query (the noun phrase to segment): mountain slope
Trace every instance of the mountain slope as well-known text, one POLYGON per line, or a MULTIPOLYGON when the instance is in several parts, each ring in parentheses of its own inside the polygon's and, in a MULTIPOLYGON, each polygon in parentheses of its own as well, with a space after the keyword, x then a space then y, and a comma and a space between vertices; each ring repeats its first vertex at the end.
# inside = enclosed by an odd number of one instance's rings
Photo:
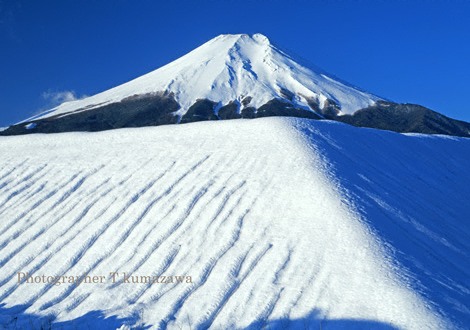
POLYGON ((468 324, 468 227, 469 209, 465 199, 469 193, 470 144, 468 139, 414 136, 357 128, 333 122, 301 119, 266 118, 262 119, 196 123, 189 125, 117 130, 95 133, 0 137, 0 218, 0 303, 0 324, 10 328, 32 327, 83 328, 116 328, 124 325, 176 329, 187 327, 198 329, 258 329, 266 326, 274 328, 349 329, 377 328, 382 329, 451 329, 468 324), (107 277, 104 283, 61 284, 17 283, 18 271, 50 276, 87 274, 107 277), (122 283, 123 273, 139 275, 191 276, 193 283, 122 283), (109 272, 120 272, 118 283, 112 283, 109 272))
POLYGON ((442 134, 466 137, 470 137, 470 123, 449 118, 443 115, 419 105, 409 104, 399 104, 383 101, 379 101, 372 106, 360 110, 351 115, 347 115, 336 117, 336 120, 356 126, 363 127, 377 128, 387 130, 406 133, 417 132, 428 134, 442 134))
POLYGON ((303 66, 271 44, 268 38, 258 33, 252 36, 244 34, 220 35, 178 59, 156 70, 115 88, 85 99, 66 103, 39 116, 36 118, 45 118, 77 111, 89 110, 95 107, 120 101, 125 98, 133 96, 165 92, 174 95, 175 100, 182 107, 177 115, 183 115, 199 99, 207 99, 225 106, 230 102, 247 102, 247 97, 251 97, 250 106, 257 108, 275 98, 285 98, 286 93, 292 95, 294 104, 309 109, 308 102, 317 102, 320 108, 324 107, 327 100, 337 103, 341 108, 341 113, 347 114, 373 104, 378 98, 372 95, 358 90, 303 66))
POLYGON ((233 35, 220 35, 178 59, 158 69, 124 84, 85 99, 67 102, 1 131, 0 135, 12 135, 36 133, 52 133, 74 131, 97 131, 127 127, 153 126, 211 120, 284 116, 318 119, 330 119, 344 122, 357 126, 373 127, 401 132, 414 132, 452 135, 470 137, 470 124, 448 118, 424 107, 385 101, 374 95, 360 90, 310 65, 302 64, 275 46, 262 34, 237 34, 233 35))

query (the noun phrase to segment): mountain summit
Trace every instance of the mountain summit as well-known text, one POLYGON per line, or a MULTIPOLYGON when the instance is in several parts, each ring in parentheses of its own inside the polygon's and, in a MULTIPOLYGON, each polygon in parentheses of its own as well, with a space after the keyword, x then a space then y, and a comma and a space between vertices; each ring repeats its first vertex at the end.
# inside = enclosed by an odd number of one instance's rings
POLYGON ((305 117, 315 119, 332 119, 358 126, 374 127, 402 132, 437 133, 464 136, 469 136, 470 124, 453 120, 423 107, 412 105, 401 105, 383 100, 372 94, 365 92, 329 76, 320 70, 303 65, 272 44, 267 37, 261 34, 226 34, 214 38, 180 58, 158 69, 124 84, 85 99, 67 102, 7 129, 3 134, 20 134, 38 132, 93 131, 124 127, 151 126, 209 120, 282 116, 305 117))
POLYGON ((40 116, 42 118, 58 114, 62 114, 86 107, 92 108, 107 103, 120 101, 129 96, 163 92, 171 92, 181 107, 177 115, 184 115, 198 99, 206 99, 224 105, 234 102, 240 104, 245 100, 251 97, 251 102, 244 101, 247 105, 258 108, 273 99, 289 98, 295 105, 309 110, 309 102, 317 102, 320 109, 324 109, 328 100, 337 104, 341 109, 340 114, 350 114, 359 109, 372 105, 377 97, 352 88, 303 66, 271 44, 268 38, 260 34, 249 35, 245 34, 220 35, 180 58, 156 70, 122 85, 83 100, 65 103, 47 113, 40 116))

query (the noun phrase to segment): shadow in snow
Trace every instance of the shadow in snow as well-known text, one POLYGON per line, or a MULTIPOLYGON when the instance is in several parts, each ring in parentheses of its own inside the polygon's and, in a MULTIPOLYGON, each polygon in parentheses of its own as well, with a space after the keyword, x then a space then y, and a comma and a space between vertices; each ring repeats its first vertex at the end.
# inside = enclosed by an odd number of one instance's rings
MULTIPOLYGON (((138 314, 127 318, 119 318, 115 316, 106 317, 102 311, 91 311, 82 316, 72 320, 60 322, 56 322, 56 317, 52 315, 41 316, 25 312, 28 306, 24 305, 19 305, 11 307, 5 307, 5 304, 0 304, 0 329, 29 329, 33 330, 54 329, 82 329, 113 330, 123 327, 131 329, 148 329, 152 326, 141 324, 138 314)), ((318 311, 314 310, 308 316, 298 319, 280 319, 268 321, 262 320, 254 322, 242 330, 254 330, 299 329, 326 330, 330 329, 339 330, 343 329, 352 330, 356 329, 359 330, 369 329, 374 330, 398 330, 398 328, 388 324, 376 321, 356 319, 337 319, 331 320, 325 319, 319 315, 318 311)), ((191 329, 196 329, 203 330, 206 329, 192 325, 186 325, 191 329)))
POLYGON ((464 328, 470 323, 470 296, 468 292, 470 273, 469 243, 468 236, 470 229, 470 209, 468 202, 470 191, 470 139, 427 135, 411 136, 373 129, 358 128, 338 123, 320 122, 309 124, 305 121, 297 123, 299 128, 327 161, 336 178, 370 228, 392 247, 393 258, 402 265, 415 290, 432 302, 437 310, 464 328))
POLYGON ((308 316, 297 319, 279 319, 268 321, 257 321, 251 324, 242 330, 279 330, 283 329, 298 330, 367 330, 398 330, 398 328, 386 323, 371 320, 359 319, 326 319, 320 316, 318 312, 314 309, 308 316))
POLYGON ((140 323, 138 315, 124 318, 120 318, 113 316, 106 317, 102 311, 91 311, 75 319, 67 321, 57 322, 55 315, 38 315, 25 312, 28 306, 24 305, 19 305, 11 307, 5 307, 5 304, 0 304, 0 329, 65 329, 97 329, 95 330, 117 329, 123 326, 123 325, 133 329, 147 329, 151 327, 140 323))

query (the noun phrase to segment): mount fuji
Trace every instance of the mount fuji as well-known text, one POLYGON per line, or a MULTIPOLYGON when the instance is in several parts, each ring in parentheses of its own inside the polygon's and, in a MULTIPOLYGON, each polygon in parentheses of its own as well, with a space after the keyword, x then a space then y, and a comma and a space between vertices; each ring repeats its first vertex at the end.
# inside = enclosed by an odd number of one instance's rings
POLYGON ((470 203, 470 138, 438 134, 404 133, 357 127, 372 123, 384 129, 394 129, 464 135, 465 125, 415 105, 397 104, 362 91, 292 59, 261 35, 222 35, 164 67, 128 83, 82 100, 69 102, 6 129, 0 137, 0 329, 139 329, 336 330, 467 329, 470 322, 470 203), (352 121, 350 126, 338 121, 352 121))
POLYGON ((449 118, 421 106, 409 104, 397 104, 358 89, 329 75, 321 70, 293 58, 271 43, 268 38, 260 34, 249 35, 240 34, 236 35, 220 35, 180 58, 156 70, 122 85, 84 99, 64 103, 56 107, 8 128, 0 133, 4 135, 74 131, 97 131, 115 128, 151 126, 209 120, 282 116, 337 120, 353 125, 391 130, 399 132, 408 132, 470 136, 470 124, 449 118))

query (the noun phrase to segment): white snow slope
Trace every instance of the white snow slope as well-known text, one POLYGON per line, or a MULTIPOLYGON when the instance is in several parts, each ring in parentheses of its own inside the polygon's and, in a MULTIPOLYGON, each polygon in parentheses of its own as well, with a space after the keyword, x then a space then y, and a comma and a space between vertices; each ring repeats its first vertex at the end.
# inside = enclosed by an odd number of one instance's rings
POLYGON ((350 114, 375 103, 379 98, 338 81, 324 74, 320 70, 307 68, 271 44, 267 37, 260 34, 249 35, 238 34, 236 35, 220 35, 180 58, 156 70, 117 87, 84 99, 64 103, 29 120, 65 114, 82 109, 89 110, 110 103, 120 101, 129 96, 166 91, 173 92, 176 100, 182 107, 178 114, 182 115, 199 99, 208 99, 222 106, 234 101, 241 105, 241 101, 248 96, 252 96, 252 101, 249 105, 257 108, 275 98, 283 98, 281 90, 285 89, 296 94, 294 102, 297 106, 310 110, 306 98, 316 99, 322 109, 327 98, 333 100, 341 106, 341 114, 350 114))
POLYGON ((100 329, 131 328, 182 329, 462 329, 469 325, 469 252, 470 139, 417 135, 411 136, 370 129, 361 129, 334 122, 287 118, 262 118, 94 132, 0 137, 0 325, 6 328, 100 329), (105 276, 104 283, 18 283, 18 272, 42 276, 105 276), (123 283, 123 273, 139 276, 191 276, 192 283, 123 283), (120 273, 116 283, 112 283, 110 272, 120 273))

